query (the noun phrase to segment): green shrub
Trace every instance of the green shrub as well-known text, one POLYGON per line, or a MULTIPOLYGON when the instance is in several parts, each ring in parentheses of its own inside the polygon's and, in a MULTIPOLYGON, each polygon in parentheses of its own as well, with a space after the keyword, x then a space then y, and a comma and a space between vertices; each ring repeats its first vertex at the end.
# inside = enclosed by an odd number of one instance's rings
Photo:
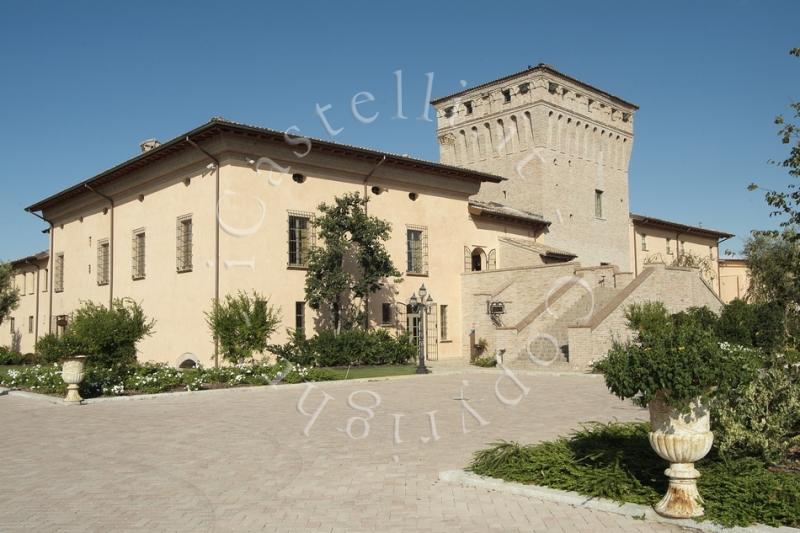
POLYGON ((268 339, 275 331, 280 323, 280 310, 269 304, 269 299, 262 296, 255 291, 251 295, 240 291, 236 296, 226 295, 224 302, 215 301, 213 305, 212 311, 206 314, 208 324, 212 332, 214 338, 218 343, 224 359, 233 363, 238 363, 251 358, 257 353, 262 354, 268 347, 268 339))
POLYGON ((724 307, 716 326, 717 335, 721 340, 747 347, 761 348, 769 352, 773 352, 784 347, 785 343, 784 314, 780 306, 768 303, 752 304, 739 299, 735 299, 724 307))
POLYGON ((498 364, 496 358, 492 357, 478 357, 471 363, 480 367, 494 367, 498 364))
POLYGON ((63 352, 67 355, 83 354, 88 356, 87 363, 92 366, 111 367, 115 365, 127 365, 136 363, 136 343, 153 332, 154 321, 147 319, 140 305, 129 299, 116 299, 109 308, 86 301, 74 314, 72 321, 60 340, 64 347, 63 352))
POLYGON ((416 355, 416 347, 411 344, 409 336, 404 334, 396 337, 382 329, 366 331, 354 329, 342 331, 338 336, 331 330, 320 331, 315 337, 308 339, 297 333, 293 334, 288 342, 282 345, 270 346, 269 350, 277 356, 302 366, 325 367, 368 365, 405 364, 416 355))
POLYGON ((778 463, 787 459, 794 447, 800 447, 800 367, 789 362, 780 354, 769 358, 765 367, 751 380, 722 397, 716 402, 712 415, 716 440, 720 453, 727 457, 737 457, 752 456, 771 463, 778 463))
POLYGON ((594 364, 594 368, 604 374, 607 387, 620 398, 631 399, 639 406, 647 406, 657 392, 663 391, 667 403, 680 409, 686 408, 692 400, 698 397, 708 397, 711 391, 729 389, 751 378, 755 370, 752 366, 746 366, 736 353, 726 352, 721 348, 713 331, 703 325, 706 315, 701 311, 687 312, 670 316, 662 303, 646 302, 641 304, 633 304, 626 312, 627 323, 636 333, 633 339, 623 343, 615 341, 606 358, 594 364))
POLYGON ((66 385, 61 376, 61 367, 57 364, 50 365, 36 365, 18 369, 9 369, 0 375, 0 384, 6 387, 24 389, 43 394, 66 394, 66 385))
POLYGON ((9 348, 5 346, 0 346, 0 365, 20 365, 25 364, 31 362, 27 356, 24 356, 20 353, 9 348))

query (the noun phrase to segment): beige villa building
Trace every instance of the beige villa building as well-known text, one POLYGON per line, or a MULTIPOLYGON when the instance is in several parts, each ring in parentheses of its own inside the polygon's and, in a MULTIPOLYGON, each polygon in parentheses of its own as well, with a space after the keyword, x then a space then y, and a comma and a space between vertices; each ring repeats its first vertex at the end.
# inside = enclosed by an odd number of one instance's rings
POLYGON ((614 337, 624 333, 621 314, 630 302, 659 298, 675 311, 692 305, 721 306, 718 242, 732 235, 629 214, 628 167, 633 143, 634 105, 542 64, 435 101, 441 157, 438 163, 325 141, 287 136, 281 132, 216 118, 167 142, 145 141, 138 156, 26 208, 47 222, 49 251, 13 262, 22 303, 0 330, 0 343, 29 353, 40 335, 61 332, 82 300, 108 304, 113 298, 132 297, 156 322, 155 333, 140 344, 140 358, 178 365, 215 363, 215 346, 203 316, 215 299, 239 291, 257 290, 281 308, 284 326, 272 342, 285 340, 285 329, 300 329, 311 336, 321 320, 304 302, 305 263, 309 248, 317 243, 311 223, 319 204, 351 191, 369 197, 368 212, 392 223, 392 234, 387 246, 404 279, 370 298, 369 316, 372 327, 419 334, 419 322, 406 311, 410 296, 424 283, 435 302, 425 331, 428 360, 474 356, 482 338, 489 353, 515 364, 582 367, 603 354, 614 337), (677 246, 710 257, 717 275, 703 279, 699 270, 671 265, 672 238, 677 246))

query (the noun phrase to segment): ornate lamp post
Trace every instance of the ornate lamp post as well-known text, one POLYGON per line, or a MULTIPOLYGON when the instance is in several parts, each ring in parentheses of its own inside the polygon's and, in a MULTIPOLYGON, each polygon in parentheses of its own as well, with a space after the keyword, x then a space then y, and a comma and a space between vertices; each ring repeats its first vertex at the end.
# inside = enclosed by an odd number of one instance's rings
POLYGON ((425 335, 427 324, 427 315, 433 307, 434 301, 427 291, 423 283, 418 291, 419 293, 419 300, 417 299, 416 294, 412 294, 409 303, 413 312, 413 316, 419 317, 418 330, 418 366, 416 372, 418 374, 425 374, 430 373, 425 364, 426 341, 425 335))

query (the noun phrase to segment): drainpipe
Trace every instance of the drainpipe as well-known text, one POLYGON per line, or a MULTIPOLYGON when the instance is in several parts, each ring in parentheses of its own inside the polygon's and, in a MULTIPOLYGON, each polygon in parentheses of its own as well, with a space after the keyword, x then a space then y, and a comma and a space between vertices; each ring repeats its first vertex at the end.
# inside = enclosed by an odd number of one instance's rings
POLYGON ((108 201, 110 205, 110 224, 109 247, 109 310, 113 307, 114 280, 114 202, 111 197, 99 192, 87 184, 84 184, 85 188, 108 201))
MULTIPOLYGON (((215 218, 217 217, 220 195, 220 161, 186 135, 185 141, 197 149, 214 162, 215 166, 215 201, 214 208, 215 218)), ((215 231, 214 235, 215 247, 214 274, 215 278, 214 285, 214 301, 218 303, 220 294, 220 270, 219 266, 220 260, 220 240, 219 223, 215 220, 215 231)), ((214 349, 214 360, 215 368, 219 368, 219 343, 215 338, 214 349)))
MULTIPOLYGON (((363 181, 364 196, 365 200, 368 200, 368 181, 373 176, 375 172, 386 160, 386 155, 383 155, 379 161, 365 177, 363 181)), ((370 329, 369 314, 369 292, 365 296, 365 307, 364 326, 367 331, 370 329)), ((365 215, 368 215, 368 201, 364 205, 365 215)))
MULTIPOLYGON (((40 296, 40 268, 38 262, 34 265, 36 268, 36 272, 35 295, 36 295, 35 302, 35 318, 34 331, 35 339, 34 346, 38 342, 39 334, 39 322, 40 306, 39 302, 40 296)), ((26 259, 24 263, 29 265, 32 263, 26 259)))
MULTIPOLYGON (((28 211, 29 213, 46 222, 49 226, 49 242, 48 272, 49 276, 48 285, 48 308, 48 334, 52 334, 53 302, 54 250, 54 223, 42 216, 32 211, 28 211)), ((37 288, 37 310, 38 308, 38 286, 37 288)), ((38 315, 37 317, 37 337, 38 335, 38 315)))

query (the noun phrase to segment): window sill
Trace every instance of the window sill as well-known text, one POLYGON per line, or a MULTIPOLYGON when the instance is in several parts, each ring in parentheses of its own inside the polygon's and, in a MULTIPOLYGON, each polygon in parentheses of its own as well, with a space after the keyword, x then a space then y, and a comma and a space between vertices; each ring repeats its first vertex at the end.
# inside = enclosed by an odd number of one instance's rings
POLYGON ((596 220, 603 221, 607 221, 607 218, 605 217, 599 217, 595 216, 594 219, 596 220))
POLYGON ((438 342, 440 343, 450 343, 454 342, 450 339, 443 339, 438 342))
POLYGON ((299 265, 287 264, 287 269, 290 270, 308 270, 308 266, 306 265, 299 265))
POLYGON ((408 276, 419 277, 428 277, 428 272, 406 272, 407 277, 408 276))
POLYGON ((132 277, 132 280, 135 281, 144 280, 145 278, 145 276, 135 276, 137 277, 132 277))
POLYGON ((97 285, 100 286, 108 286, 109 284, 109 282, 98 282, 97 285))
POLYGON ((180 274, 189 273, 193 271, 193 268, 187 268, 183 269, 178 269, 177 268, 176 273, 180 274))

